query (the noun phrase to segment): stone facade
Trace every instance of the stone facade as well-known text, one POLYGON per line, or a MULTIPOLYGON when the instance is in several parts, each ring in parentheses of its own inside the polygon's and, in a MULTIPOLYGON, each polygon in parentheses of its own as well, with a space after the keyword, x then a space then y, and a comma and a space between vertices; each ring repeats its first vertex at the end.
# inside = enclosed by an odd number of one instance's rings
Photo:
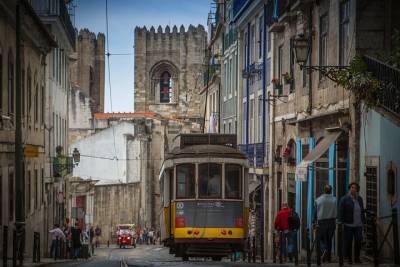
MULTIPOLYGON (((54 192, 51 186, 51 156, 48 152, 50 148, 49 142, 48 122, 48 116, 51 111, 50 95, 56 92, 49 92, 47 76, 52 53, 57 45, 64 45, 67 50, 70 46, 61 42, 57 44, 46 26, 40 20, 27 1, 20 1, 20 13, 23 18, 21 36, 23 45, 20 49, 20 63, 16 57, 16 1, 2 0, 0 4, 0 153, 0 227, 8 226, 8 257, 12 256, 13 231, 15 227, 15 210, 17 197, 22 198, 25 202, 22 208, 24 213, 26 237, 25 251, 28 256, 32 256, 33 232, 39 232, 41 236, 41 248, 42 256, 47 253, 48 231, 54 222, 55 201, 53 201, 54 192), (22 173, 22 177, 16 177, 15 170, 15 131, 17 67, 18 62, 21 66, 21 100, 22 146, 36 152, 29 155, 24 153, 22 173), (16 179, 23 178, 24 190, 17 196, 16 179)), ((4 251, 0 247, 0 254, 3 255, 4 251)))
MULTIPOLYGON (((315 4, 298 4, 292 11, 290 5, 281 4, 277 20, 269 28, 272 38, 272 78, 276 81, 272 93, 270 118, 271 124, 271 147, 270 154, 271 166, 269 174, 271 178, 269 196, 271 203, 270 218, 274 218, 282 203, 287 203, 299 213, 302 223, 300 234, 300 245, 304 256, 306 228, 312 226, 314 201, 323 191, 324 184, 332 185, 335 195, 339 198, 347 192, 347 184, 351 181, 362 182, 359 164, 360 142, 360 114, 359 103, 356 103, 350 93, 325 76, 321 72, 301 70, 295 59, 293 40, 300 34, 312 36, 310 57, 306 65, 317 66, 330 66, 347 65, 356 54, 374 53, 388 48, 387 38, 390 33, 390 4, 379 1, 369 1, 365 3, 358 1, 333 1, 325 0, 315 4), (301 160, 335 129, 342 131, 340 137, 332 142, 321 157, 314 159, 307 172, 306 181, 295 181, 297 165, 301 164, 301 160), (288 83, 284 77, 286 72, 293 80, 288 83)), ((268 245, 271 250, 271 240, 274 229, 273 221, 269 220, 268 245)), ((365 197, 365 185, 361 184, 361 195, 365 197)))
POLYGON ((186 119, 194 121, 198 121, 202 116, 200 109, 200 98, 198 93, 202 85, 203 63, 206 40, 206 33, 203 26, 194 27, 191 24, 186 32, 182 25, 179 30, 175 25, 172 29, 168 26, 163 30, 160 25, 156 31, 152 26, 149 31, 145 28, 135 27, 135 80, 134 97, 135 103, 134 110, 137 112, 148 111, 158 113, 165 117, 173 118, 186 119))
POLYGON ((97 35, 87 29, 81 29, 76 41, 76 53, 74 56, 75 61, 71 67, 71 79, 72 87, 74 88, 78 87, 85 95, 91 98, 91 109, 93 113, 104 112, 104 98, 105 76, 105 37, 103 33, 98 33, 97 35))
POLYGON ((105 36, 101 32, 96 35, 87 29, 82 29, 79 33, 76 43, 76 51, 73 56, 74 61, 71 66, 70 71, 71 86, 69 100, 69 142, 73 143, 80 139, 89 135, 94 132, 93 121, 94 123, 94 114, 104 112, 104 97, 105 75, 105 36))

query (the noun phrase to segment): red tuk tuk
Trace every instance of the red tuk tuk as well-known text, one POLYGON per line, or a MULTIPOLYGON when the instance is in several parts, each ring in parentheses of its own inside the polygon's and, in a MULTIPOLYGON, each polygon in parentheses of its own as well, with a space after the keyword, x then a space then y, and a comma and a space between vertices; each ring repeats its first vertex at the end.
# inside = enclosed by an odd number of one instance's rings
POLYGON ((131 246, 136 247, 135 228, 134 224, 119 224, 121 225, 117 225, 117 243, 121 249, 122 248, 127 246, 131 246))

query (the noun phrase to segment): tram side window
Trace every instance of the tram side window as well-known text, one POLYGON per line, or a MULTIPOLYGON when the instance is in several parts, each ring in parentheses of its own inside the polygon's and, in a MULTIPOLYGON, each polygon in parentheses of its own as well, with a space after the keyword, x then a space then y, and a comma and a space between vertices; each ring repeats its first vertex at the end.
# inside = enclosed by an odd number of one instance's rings
POLYGON ((222 176, 222 168, 221 164, 209 163, 199 164, 199 198, 221 198, 222 176))
POLYGON ((177 190, 176 197, 179 198, 195 198, 195 165, 193 164, 180 164, 182 165, 177 165, 176 169, 177 175, 177 190))
POLYGON ((225 167, 225 197, 231 199, 241 199, 242 197, 242 174, 241 167, 240 165, 230 164, 226 164, 225 167))

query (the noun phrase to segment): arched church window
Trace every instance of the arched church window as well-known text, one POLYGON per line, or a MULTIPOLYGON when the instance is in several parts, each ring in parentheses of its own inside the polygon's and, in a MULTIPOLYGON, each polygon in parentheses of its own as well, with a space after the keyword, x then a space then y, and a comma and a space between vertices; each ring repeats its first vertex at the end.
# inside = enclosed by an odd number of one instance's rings
POLYGON ((162 73, 160 79, 160 103, 170 103, 172 98, 171 96, 173 87, 172 85, 172 81, 170 73, 167 71, 166 71, 162 73))

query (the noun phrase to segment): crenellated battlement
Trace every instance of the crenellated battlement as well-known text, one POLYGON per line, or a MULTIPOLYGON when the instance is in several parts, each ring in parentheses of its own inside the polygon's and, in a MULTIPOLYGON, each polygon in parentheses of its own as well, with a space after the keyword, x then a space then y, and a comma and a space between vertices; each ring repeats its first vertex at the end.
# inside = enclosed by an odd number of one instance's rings
POLYGON ((205 28, 201 25, 196 26, 190 25, 189 26, 187 30, 185 29, 184 25, 181 25, 178 32, 178 28, 175 24, 172 28, 167 25, 164 29, 161 25, 159 25, 156 30, 154 26, 153 26, 148 30, 146 26, 140 27, 139 26, 135 27, 135 36, 140 36, 152 34, 154 35, 158 35, 179 34, 201 34, 205 33, 205 28))

